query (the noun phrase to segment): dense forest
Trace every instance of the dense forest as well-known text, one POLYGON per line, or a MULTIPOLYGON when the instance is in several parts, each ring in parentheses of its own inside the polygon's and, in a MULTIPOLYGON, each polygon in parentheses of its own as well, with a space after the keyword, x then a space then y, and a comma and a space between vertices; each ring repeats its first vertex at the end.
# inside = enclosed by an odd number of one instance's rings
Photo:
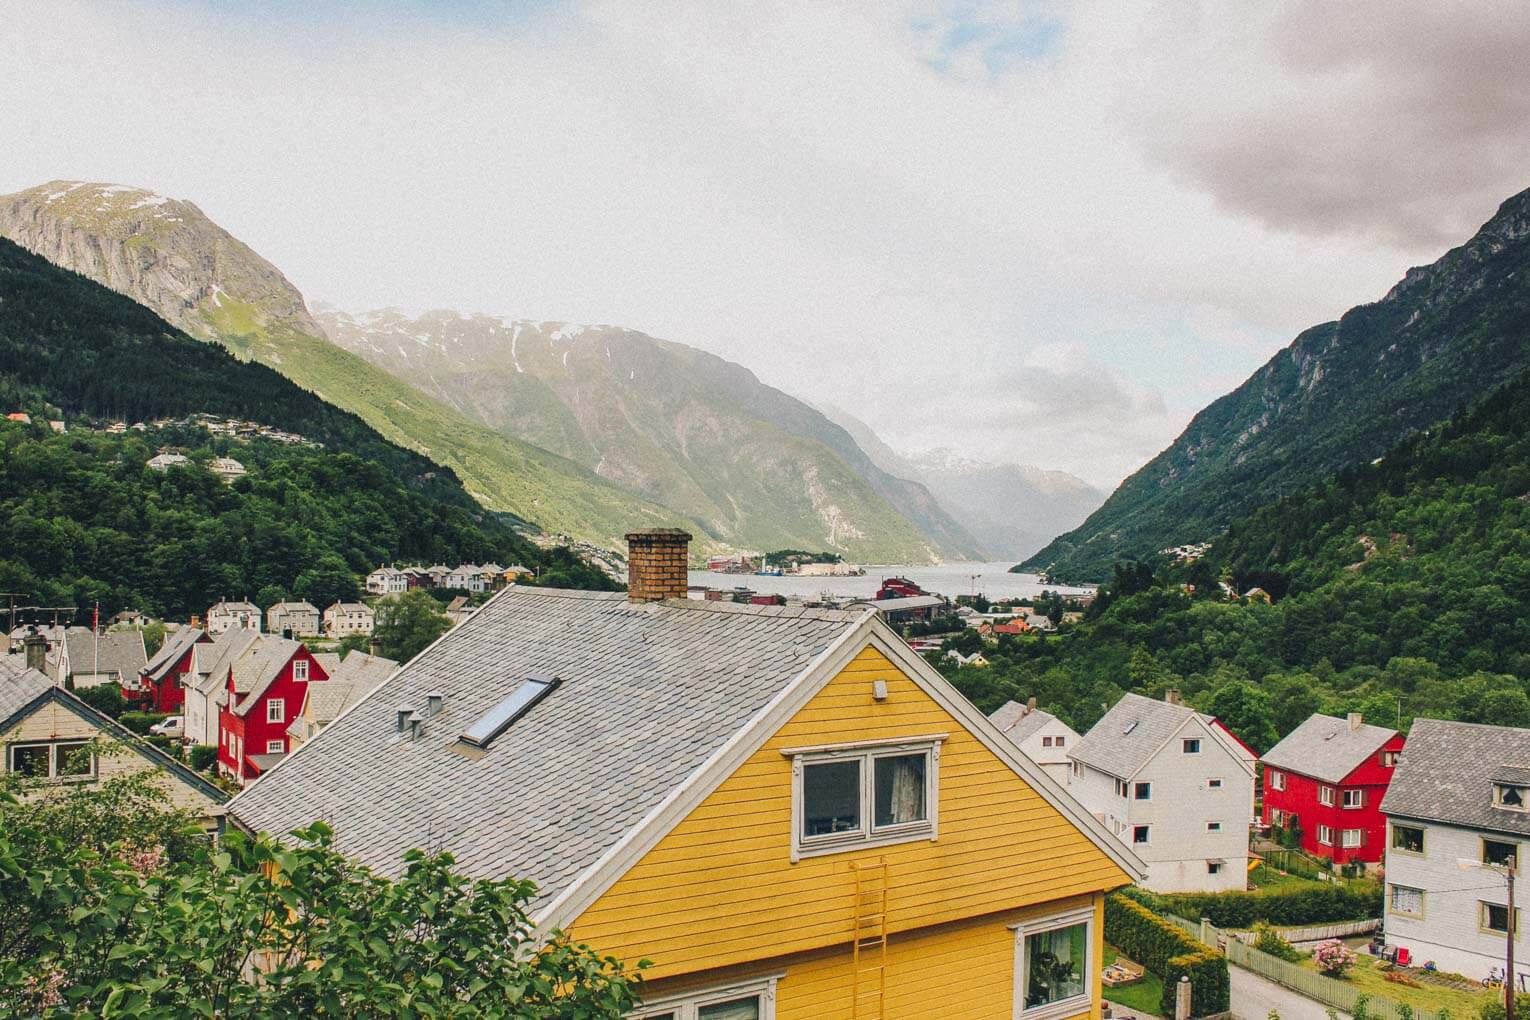
POLYGON ((0 410, 31 413, 37 424, 0 423, 0 590, 19 592, 37 604, 82 606, 99 599, 104 611, 133 607, 176 616, 203 611, 219 597, 300 597, 321 605, 355 591, 359 576, 384 561, 417 560, 452 563, 490 560, 538 565, 541 584, 609 588, 607 576, 563 550, 541 551, 514 531, 511 519, 484 511, 450 471, 384 439, 353 414, 339 410, 264 366, 239 361, 216 345, 195 341, 128 299, 0 239, 0 410), (143 422, 195 413, 253 421, 307 437, 323 449, 270 442, 237 443, 198 429, 162 429, 116 436, 90 431, 107 420, 143 422), (143 466, 161 445, 176 447, 201 463, 226 452, 247 465, 251 474, 227 487, 202 467, 157 473, 143 466), (63 419, 70 429, 62 436, 47 429, 44 419, 63 419))
MULTIPOLYGON (((1530 374, 1524 374, 1443 427, 1411 437, 1380 459, 1251 512, 1214 541, 1207 555, 1191 563, 1141 562, 1121 563, 1084 620, 1057 635, 1003 639, 984 670, 939 664, 981 708, 990 711, 1008 698, 1032 697, 1082 731, 1127 689, 1155 696, 1173 686, 1224 719, 1261 752, 1314 711, 1362 711, 1373 723, 1405 726, 1416 715, 1530 727, 1530 374), (1258 586, 1274 601, 1227 597, 1258 586)), ((964 634, 953 645, 972 645, 977 635, 964 634)))

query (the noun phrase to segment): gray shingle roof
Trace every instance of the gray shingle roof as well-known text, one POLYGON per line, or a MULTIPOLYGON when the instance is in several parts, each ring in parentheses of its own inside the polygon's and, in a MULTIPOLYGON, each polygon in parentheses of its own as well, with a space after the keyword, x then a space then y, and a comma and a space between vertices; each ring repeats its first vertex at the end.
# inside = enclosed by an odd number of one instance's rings
POLYGON ((198 643, 204 635, 204 631, 198 628, 183 626, 166 636, 160 648, 143 669, 144 674, 156 682, 181 658, 185 651, 198 643))
POLYGON ((345 710, 363 698, 389 677, 399 665, 393 660, 353 650, 337 667, 326 681, 308 684, 306 696, 308 712, 316 724, 323 726, 331 722, 345 710))
POLYGON ((1124 779, 1135 775, 1161 746, 1190 718, 1197 714, 1192 708, 1127 693, 1079 741, 1070 756, 1105 772, 1124 779))
POLYGON ((0 720, 7 719, 54 685, 48 677, 37 671, 26 667, 24 656, 18 654, 0 656, 0 720))
POLYGON ((244 716, 287 663, 303 646, 295 640, 264 635, 249 653, 235 660, 233 667, 234 692, 246 695, 234 710, 236 714, 244 716))
POLYGON ((199 690, 206 693, 221 686, 232 663, 245 653, 262 636, 256 632, 241 628, 235 628, 218 635, 212 642, 199 645, 197 649, 197 671, 201 676, 196 685, 199 690))
POLYGON ((1026 712, 1026 705, 1013 701, 1009 701, 989 716, 990 720, 1016 744, 1021 743, 1052 720, 1056 717, 1039 709, 1026 712))
POLYGON ((112 631, 99 635, 99 667, 97 667, 97 642, 91 629, 87 627, 71 627, 65 632, 70 669, 73 674, 114 673, 121 679, 135 678, 146 664, 145 648, 141 632, 137 630, 112 631))
POLYGON ((1516 770, 1530 768, 1530 730, 1419 718, 1415 720, 1382 805, 1382 812, 1392 815, 1530 836, 1530 814, 1493 807, 1493 777, 1505 768, 1516 770))
POLYGON ((246 827, 282 833, 321 817, 335 826, 338 848, 387 873, 399 873, 404 851, 418 847, 450 849, 462 870, 478 878, 523 877, 538 883, 537 907, 565 889, 761 710, 837 638, 863 618, 861 613, 678 600, 631 604, 623 594, 507 588, 235 800, 235 814, 246 827), (564 682, 496 739, 481 760, 472 761, 450 749, 464 731, 532 674, 557 676, 564 682), (423 711, 427 692, 444 692, 444 705, 415 742, 398 739, 394 709, 407 704, 423 711))
POLYGON ((1315 713, 1262 756, 1265 764, 1329 783, 1339 783, 1397 734, 1395 730, 1367 724, 1351 730, 1346 719, 1315 713))

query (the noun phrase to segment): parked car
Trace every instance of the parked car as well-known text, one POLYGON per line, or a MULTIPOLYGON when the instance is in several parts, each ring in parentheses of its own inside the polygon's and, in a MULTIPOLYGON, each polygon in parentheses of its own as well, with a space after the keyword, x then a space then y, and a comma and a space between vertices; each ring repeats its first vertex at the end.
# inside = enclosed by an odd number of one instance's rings
POLYGON ((183 715, 175 715, 166 718, 160 722, 151 726, 148 730, 151 734, 175 738, 185 737, 185 720, 183 715))

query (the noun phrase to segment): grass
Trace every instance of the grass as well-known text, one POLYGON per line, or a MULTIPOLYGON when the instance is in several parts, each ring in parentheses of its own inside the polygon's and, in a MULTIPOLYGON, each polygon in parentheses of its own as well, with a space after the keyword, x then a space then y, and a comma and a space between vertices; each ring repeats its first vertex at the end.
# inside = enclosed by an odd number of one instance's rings
MULTIPOLYGON (((1140 981, 1121 987, 1103 987, 1103 998, 1109 1001, 1140 1013, 1157 1016, 1160 1008, 1163 989, 1162 979, 1148 971, 1140 981)), ((1120 955, 1116 949, 1106 945, 1104 965, 1108 967, 1120 955)))
MULTIPOLYGON (((1378 959, 1358 951, 1356 964, 1343 980, 1357 989, 1374 998, 1378 997, 1434 1012, 1446 1009, 1459 1020, 1474 1020, 1480 1007, 1494 994, 1488 991, 1472 992, 1438 986, 1419 981, 1419 988, 1385 980, 1385 972, 1377 969, 1378 959)), ((1299 965, 1316 973, 1316 966, 1309 955, 1299 965)))

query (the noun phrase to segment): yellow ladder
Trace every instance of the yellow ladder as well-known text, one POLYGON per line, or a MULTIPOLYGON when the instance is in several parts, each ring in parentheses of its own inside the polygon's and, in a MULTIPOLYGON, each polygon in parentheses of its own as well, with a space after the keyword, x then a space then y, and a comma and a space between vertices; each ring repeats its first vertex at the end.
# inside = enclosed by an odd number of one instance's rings
POLYGON ((851 863, 854 880, 853 956, 852 965, 853 980, 851 1020, 883 1020, 885 1013, 885 985, 888 941, 887 920, 888 873, 885 857, 851 863))

